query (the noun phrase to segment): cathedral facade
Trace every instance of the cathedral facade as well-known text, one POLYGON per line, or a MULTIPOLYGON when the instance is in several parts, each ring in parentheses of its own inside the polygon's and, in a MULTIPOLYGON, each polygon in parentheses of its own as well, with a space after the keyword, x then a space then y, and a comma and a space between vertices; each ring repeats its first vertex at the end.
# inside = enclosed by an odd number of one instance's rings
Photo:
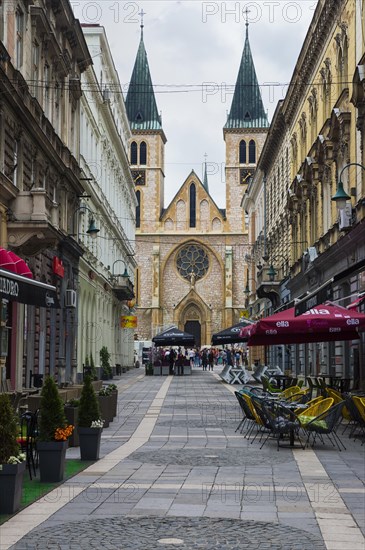
POLYGON ((231 107, 223 132, 226 146, 225 178, 226 182, 226 209, 219 208, 210 194, 206 171, 202 182, 194 171, 190 172, 170 203, 164 208, 164 150, 166 139, 157 107, 144 43, 142 26, 141 38, 126 100, 127 112, 132 132, 130 147, 130 162, 138 204, 136 212, 136 261, 138 266, 135 278, 136 307, 138 322, 136 339, 147 340, 172 325, 195 335, 197 345, 210 344, 212 334, 238 322, 245 313, 246 296, 244 291, 248 246, 247 225, 241 203, 243 195, 253 174, 268 131, 268 124, 259 89, 251 52, 247 28, 245 43, 231 107))

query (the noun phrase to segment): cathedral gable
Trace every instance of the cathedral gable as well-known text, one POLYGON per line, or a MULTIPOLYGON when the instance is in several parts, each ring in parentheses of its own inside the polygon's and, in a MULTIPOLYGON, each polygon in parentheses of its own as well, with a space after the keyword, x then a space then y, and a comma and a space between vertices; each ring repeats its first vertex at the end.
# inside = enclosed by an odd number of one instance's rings
POLYGON ((176 230, 187 231, 190 229, 207 232, 212 231, 223 231, 224 216, 221 210, 217 206, 199 177, 192 171, 161 216, 161 221, 163 226, 166 231, 176 230))

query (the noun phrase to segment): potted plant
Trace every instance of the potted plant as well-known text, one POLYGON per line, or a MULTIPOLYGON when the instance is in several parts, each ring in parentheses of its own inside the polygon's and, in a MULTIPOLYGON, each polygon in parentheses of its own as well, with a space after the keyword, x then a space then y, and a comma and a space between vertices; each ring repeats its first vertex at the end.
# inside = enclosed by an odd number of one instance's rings
POLYGON ((117 384, 109 384, 109 386, 108 386, 111 392, 112 400, 112 419, 117 416, 117 411, 118 393, 118 389, 116 385, 117 384))
POLYGON ((55 381, 52 377, 47 377, 43 385, 41 395, 40 410, 39 433, 37 444, 37 448, 39 456, 40 482, 57 482, 62 480, 64 476, 65 458, 69 438, 73 431, 73 425, 67 425, 64 410, 64 405, 59 394, 55 381))
POLYGON ((112 378, 112 371, 110 363, 110 358, 111 356, 106 346, 103 346, 100 351, 100 357, 102 369, 102 379, 105 380, 112 378))
POLYGON ((0 514, 11 514, 15 512, 19 509, 21 498, 23 477, 26 465, 26 455, 20 452, 20 448, 17 441, 18 431, 18 426, 16 417, 8 395, 4 394, 0 394, 0 491, 1 495, 0 502, 0 514))
POLYGON ((74 427, 73 433, 69 439, 69 446, 72 447, 79 446, 79 440, 77 426, 78 428, 78 415, 79 399, 71 399, 64 404, 64 410, 67 422, 69 425, 73 425, 74 427))
POLYGON ((79 426, 78 430, 79 436, 80 452, 81 460, 99 460, 101 435, 104 423, 100 416, 100 411, 98 402, 92 383, 90 376, 85 376, 79 406, 78 422, 79 426))

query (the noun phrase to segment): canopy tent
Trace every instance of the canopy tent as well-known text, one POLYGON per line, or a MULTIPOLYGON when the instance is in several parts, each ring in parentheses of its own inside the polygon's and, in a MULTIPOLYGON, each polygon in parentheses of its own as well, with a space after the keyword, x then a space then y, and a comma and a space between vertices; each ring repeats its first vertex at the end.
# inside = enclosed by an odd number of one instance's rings
POLYGON ((195 338, 192 334, 184 332, 176 327, 172 327, 158 334, 153 338, 152 337, 152 342, 157 346, 165 346, 182 345, 186 347, 190 347, 195 345, 195 338))
POLYGON ((337 305, 321 304, 299 316, 295 316, 295 308, 291 308, 260 320, 253 325, 242 328, 239 335, 247 341, 248 346, 263 345, 269 345, 319 342, 343 340, 354 340, 360 338, 357 329, 365 330, 365 314, 352 311, 337 305))
POLYGON ((242 338, 240 335, 240 330, 246 326, 250 326, 254 323, 248 320, 244 320, 239 323, 232 326, 212 335, 212 345, 222 345, 236 343, 241 343, 247 341, 247 338, 242 338))

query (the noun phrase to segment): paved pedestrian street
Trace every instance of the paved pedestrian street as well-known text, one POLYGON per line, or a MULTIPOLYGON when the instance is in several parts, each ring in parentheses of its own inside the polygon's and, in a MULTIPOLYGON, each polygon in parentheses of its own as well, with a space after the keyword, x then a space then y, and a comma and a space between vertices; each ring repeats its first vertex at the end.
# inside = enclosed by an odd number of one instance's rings
MULTIPOLYGON (((340 452, 329 444, 304 449, 276 448, 276 441, 269 439, 261 450, 259 442, 246 439, 235 430, 241 418, 240 408, 233 392, 240 386, 229 386, 221 381, 217 374, 194 369, 192 376, 146 377, 140 369, 134 369, 116 380, 119 389, 118 416, 103 433, 101 459, 44 497, 15 516, 1 527, 1 550, 11 548, 22 550, 107 548, 111 550, 198 549, 232 549, 365 550, 364 446, 343 436, 347 450, 340 452)), ((78 448, 68 449, 68 457, 79 457, 78 448)))

